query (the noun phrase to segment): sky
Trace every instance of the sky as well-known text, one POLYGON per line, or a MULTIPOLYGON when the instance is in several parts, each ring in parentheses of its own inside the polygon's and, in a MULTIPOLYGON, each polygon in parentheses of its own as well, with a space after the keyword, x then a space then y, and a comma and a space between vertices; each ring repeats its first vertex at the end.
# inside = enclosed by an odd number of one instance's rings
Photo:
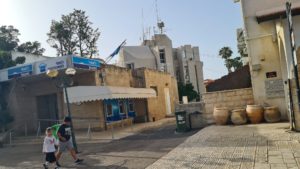
MULTIPOLYGON (((85 10, 94 28, 100 28, 101 34, 98 43, 99 55, 104 58, 110 55, 124 39, 127 39, 127 45, 130 46, 140 45, 142 37, 142 25, 146 28, 153 28, 156 24, 157 17, 155 5, 155 0, 0 0, 0 25, 12 25, 19 30, 21 34, 19 38, 21 43, 28 41, 39 41, 46 50, 44 55, 49 56, 56 56, 56 51, 48 45, 46 41, 50 26, 52 20, 60 20, 62 14, 67 14, 71 12, 75 9, 85 10)), ((166 34, 173 40, 173 47, 178 47, 186 44, 190 44, 194 46, 199 46, 200 54, 200 58, 204 64, 204 79, 216 79, 221 77, 227 73, 224 62, 218 55, 219 49, 225 46, 231 47, 234 52, 234 57, 238 55, 237 50, 236 29, 243 26, 240 5, 239 3, 233 3, 233 0, 157 0, 159 18, 166 23, 166 34)))

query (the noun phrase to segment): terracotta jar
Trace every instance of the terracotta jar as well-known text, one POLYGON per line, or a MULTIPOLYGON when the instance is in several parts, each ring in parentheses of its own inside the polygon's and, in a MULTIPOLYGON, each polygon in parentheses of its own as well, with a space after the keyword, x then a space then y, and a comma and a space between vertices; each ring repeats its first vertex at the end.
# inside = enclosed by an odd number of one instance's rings
POLYGON ((265 107, 264 110, 265 108, 264 113, 264 117, 267 122, 272 123, 280 121, 281 115, 279 111, 278 107, 274 106, 269 106, 271 107, 265 107))
POLYGON ((231 119, 232 123, 236 125, 240 125, 245 124, 247 123, 247 119, 246 110, 244 109, 234 109, 233 111, 232 109, 231 119))
POLYGON ((225 125, 227 122, 229 115, 229 109, 225 107, 221 108, 215 108, 213 114, 215 121, 217 125, 225 125))
POLYGON ((247 105, 246 111, 247 115, 247 116, 252 124, 256 124, 261 122, 263 119, 263 107, 259 105, 247 105))

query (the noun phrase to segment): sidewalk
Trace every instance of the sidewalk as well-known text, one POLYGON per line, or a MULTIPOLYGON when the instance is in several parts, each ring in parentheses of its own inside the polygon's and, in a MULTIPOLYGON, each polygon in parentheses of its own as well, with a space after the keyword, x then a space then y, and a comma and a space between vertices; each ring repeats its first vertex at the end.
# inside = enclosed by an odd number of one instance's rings
MULTIPOLYGON (((109 129, 105 131, 95 131, 91 130, 90 134, 88 134, 88 128, 84 131, 77 131, 75 132, 76 138, 77 143, 79 144, 86 143, 84 144, 91 143, 107 143, 112 141, 113 140, 117 140, 140 133, 141 131, 146 130, 153 128, 157 128, 166 124, 171 124, 175 123, 175 118, 167 118, 154 122, 142 123, 134 124, 131 126, 127 126, 116 128, 112 129, 114 130, 109 129)), ((44 136, 38 136, 40 137, 32 136, 28 136, 26 137, 14 137, 12 141, 12 145, 20 145, 37 144, 41 144, 41 140, 42 140, 44 136)), ((7 146, 11 146, 8 144, 4 145, 7 146)))
POLYGON ((112 129, 109 129, 105 131, 91 131, 90 138, 87 131, 76 132, 76 139, 77 139, 79 143, 86 143, 101 142, 101 141, 105 142, 113 140, 118 140, 139 133, 144 130, 147 130, 153 128, 157 128, 166 124, 175 123, 176 118, 171 117, 173 118, 167 118, 157 121, 153 122, 143 123, 133 124, 132 126, 128 126, 120 127, 112 129))
POLYGON ((300 145, 299 141, 300 137, 300 133, 295 133, 288 130, 289 123, 278 123, 274 124, 266 124, 237 126, 211 126, 204 129, 189 138, 183 143, 174 149, 166 155, 147 168, 148 169, 172 169, 176 168, 181 169, 194 168, 217 169, 221 168, 236 169, 246 169, 250 168, 261 169, 275 169, 300 168, 300 145))

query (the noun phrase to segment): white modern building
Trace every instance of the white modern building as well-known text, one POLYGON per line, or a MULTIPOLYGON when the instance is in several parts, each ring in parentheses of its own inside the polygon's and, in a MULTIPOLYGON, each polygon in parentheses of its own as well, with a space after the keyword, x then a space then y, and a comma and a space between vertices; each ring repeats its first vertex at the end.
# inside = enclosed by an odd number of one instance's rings
POLYGON ((54 57, 50 57, 41 55, 36 55, 28 53, 22 52, 13 51, 12 53, 11 51, 12 59, 14 60, 19 57, 25 57, 26 59, 24 64, 31 63, 38 61, 40 61, 52 58, 54 57))
POLYGON ((194 86, 195 91, 201 94, 205 92, 205 89, 203 81, 203 62, 200 61, 199 48, 189 45, 185 45, 177 48, 173 48, 171 39, 167 35, 163 34, 155 34, 151 40, 144 40, 140 46, 125 46, 121 49, 119 58, 118 65, 122 67, 126 67, 132 69, 145 67, 148 68, 158 70, 169 73, 176 78, 178 82, 185 84, 190 83, 194 86))

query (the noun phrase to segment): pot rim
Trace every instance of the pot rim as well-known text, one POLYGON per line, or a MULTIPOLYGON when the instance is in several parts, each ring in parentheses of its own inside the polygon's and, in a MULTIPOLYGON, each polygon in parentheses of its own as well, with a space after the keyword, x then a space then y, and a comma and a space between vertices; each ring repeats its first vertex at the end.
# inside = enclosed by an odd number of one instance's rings
POLYGON ((253 107, 260 108, 264 108, 260 105, 256 104, 257 105, 253 104, 254 105, 249 104, 251 105, 247 105, 247 107, 253 107))
POLYGON ((229 108, 225 107, 216 107, 213 109, 218 110, 228 110, 229 112, 229 108))

